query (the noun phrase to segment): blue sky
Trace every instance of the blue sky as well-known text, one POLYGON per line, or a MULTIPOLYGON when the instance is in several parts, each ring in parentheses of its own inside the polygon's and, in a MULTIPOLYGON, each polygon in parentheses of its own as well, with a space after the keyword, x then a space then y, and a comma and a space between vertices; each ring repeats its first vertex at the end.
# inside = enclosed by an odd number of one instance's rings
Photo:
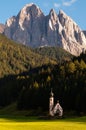
POLYGON ((5 23, 7 19, 14 15, 17 15, 20 10, 27 4, 30 3, 34 3, 38 5, 44 13, 46 15, 48 14, 51 8, 54 8, 56 10, 57 14, 61 8, 67 15, 68 15, 78 24, 81 29, 86 30, 86 0, 4 0, 0 1, 0 23, 5 23))

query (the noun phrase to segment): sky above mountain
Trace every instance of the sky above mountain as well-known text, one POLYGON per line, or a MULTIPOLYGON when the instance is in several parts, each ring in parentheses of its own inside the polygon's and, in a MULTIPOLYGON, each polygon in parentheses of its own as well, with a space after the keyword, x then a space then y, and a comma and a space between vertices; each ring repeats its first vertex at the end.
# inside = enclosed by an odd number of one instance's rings
POLYGON ((17 15, 20 10, 27 4, 32 3, 34 3, 39 6, 44 13, 45 15, 49 14, 50 9, 53 8, 54 8, 57 13, 58 13, 60 9, 62 10, 69 16, 78 24, 81 29, 86 30, 86 0, 4 0, 0 1, 0 23, 5 23, 7 19, 11 17, 12 16, 17 15))

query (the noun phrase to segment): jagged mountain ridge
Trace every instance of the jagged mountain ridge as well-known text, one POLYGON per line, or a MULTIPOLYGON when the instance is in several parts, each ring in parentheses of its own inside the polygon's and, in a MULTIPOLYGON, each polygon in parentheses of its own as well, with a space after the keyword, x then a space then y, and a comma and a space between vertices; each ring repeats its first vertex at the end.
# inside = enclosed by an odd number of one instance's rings
POLYGON ((58 15, 52 8, 51 10, 49 14, 50 15, 45 16, 39 7, 32 3, 33 4, 28 4, 19 12, 17 16, 14 16, 7 20, 6 25, 6 27, 4 33, 7 37, 21 43, 32 47, 49 46, 57 46, 61 47, 67 51, 74 55, 79 55, 82 51, 86 50, 86 38, 84 34, 75 22, 61 10, 60 10, 58 15))

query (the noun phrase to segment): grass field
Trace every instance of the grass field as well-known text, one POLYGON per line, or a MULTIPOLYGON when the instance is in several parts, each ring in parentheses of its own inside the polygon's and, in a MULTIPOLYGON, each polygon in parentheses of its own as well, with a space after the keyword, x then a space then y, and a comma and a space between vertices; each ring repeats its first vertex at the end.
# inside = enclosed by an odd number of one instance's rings
POLYGON ((40 120, 35 118, 23 117, 14 117, 2 116, 4 117, 0 117, 0 130, 86 130, 86 117, 75 118, 73 119, 74 118, 69 119, 65 119, 49 120, 40 120))

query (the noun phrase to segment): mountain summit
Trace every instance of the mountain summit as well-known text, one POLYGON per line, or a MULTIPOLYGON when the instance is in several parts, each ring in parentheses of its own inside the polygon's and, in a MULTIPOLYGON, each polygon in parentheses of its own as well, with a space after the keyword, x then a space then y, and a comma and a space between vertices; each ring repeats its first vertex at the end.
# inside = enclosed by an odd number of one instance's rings
POLYGON ((4 33, 7 37, 21 43, 32 47, 46 46, 58 46, 63 48, 69 52, 74 55, 79 55, 82 51, 86 50, 86 38, 84 34, 75 22, 61 10, 60 10, 58 15, 53 9, 50 10, 49 15, 45 16, 39 7, 32 3, 31 4, 27 4, 18 14, 17 16, 14 16, 7 20, 6 25, 6 27, 4 33))

